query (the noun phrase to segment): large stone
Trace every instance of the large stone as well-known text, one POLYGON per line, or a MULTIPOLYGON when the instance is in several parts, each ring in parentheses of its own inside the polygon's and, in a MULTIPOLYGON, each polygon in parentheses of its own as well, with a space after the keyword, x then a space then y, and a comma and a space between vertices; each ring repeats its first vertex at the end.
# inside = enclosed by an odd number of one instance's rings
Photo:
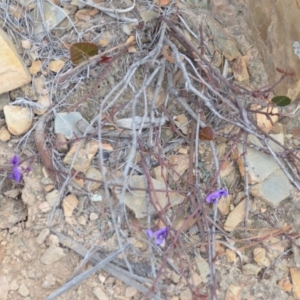
POLYGON ((224 230, 225 230, 229 232, 233 231, 244 219, 246 214, 246 200, 242 200, 230 213, 227 218, 224 225, 224 230))
POLYGON ((278 169, 270 175, 267 179, 262 182, 255 185, 250 188, 250 192, 253 196, 258 198, 265 202, 269 205, 273 207, 277 207, 280 203, 282 201, 290 197, 293 187, 289 180, 281 169, 278 169))
POLYGON ((97 141, 93 140, 92 140, 85 143, 83 141, 75 142, 72 146, 70 150, 65 157, 63 161, 65 164, 72 165, 73 168, 78 171, 86 172, 98 150, 99 146, 97 141), (73 158, 74 160, 74 165, 73 162, 73 158), (73 157, 76 156, 75 158, 73 157))
MULTIPOLYGON (((275 171, 280 168, 273 158, 269 155, 266 154, 261 151, 256 150, 251 148, 247 148, 247 159, 249 167, 248 168, 248 176, 249 184, 253 184, 262 182, 264 180, 268 177, 275 171)), ((235 153, 241 174, 245 176, 244 162, 242 154, 244 153, 243 146, 239 144, 236 149, 235 153)))
POLYGON ((44 253, 40 259, 41 262, 46 265, 51 265, 65 257, 66 255, 61 247, 58 247, 54 245, 50 245, 50 246, 44 253))
POLYGON ((14 135, 21 135, 25 133, 31 128, 33 120, 33 114, 30 110, 30 109, 26 107, 16 106, 10 106, 6 105, 5 107, 4 105, 4 110, 5 118, 9 132, 14 135))
POLYGON ((0 27, 0 83, 1 81, 0 90, 0 94, 10 91, 28 83, 32 80, 29 73, 21 58, 11 40, 4 31, 0 27))
POLYGON ((299 33, 300 22, 299 13, 299 5, 298 1, 292 0, 278 1, 266 0, 262 2, 254 0, 247 0, 248 4, 246 9, 247 15, 246 21, 247 23, 247 34, 251 41, 258 50, 263 59, 266 70, 268 74, 270 83, 273 84, 283 75, 276 71, 277 68, 296 73, 293 80, 285 80, 275 87, 275 94, 287 95, 294 99, 300 94, 300 66, 299 45, 296 47, 300 40, 299 33), (298 49, 298 54, 296 53, 298 49))

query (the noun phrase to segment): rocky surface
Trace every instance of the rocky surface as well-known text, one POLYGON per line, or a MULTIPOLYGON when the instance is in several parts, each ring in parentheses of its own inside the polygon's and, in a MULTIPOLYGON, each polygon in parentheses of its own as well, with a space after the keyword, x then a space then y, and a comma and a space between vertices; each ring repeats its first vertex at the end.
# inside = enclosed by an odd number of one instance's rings
POLYGON ((22 59, 18 53, 14 45, 11 40, 5 32, 1 28, 0 30, 0 81, 1 81, 0 94, 10 91, 30 82, 31 81, 31 77, 22 59))

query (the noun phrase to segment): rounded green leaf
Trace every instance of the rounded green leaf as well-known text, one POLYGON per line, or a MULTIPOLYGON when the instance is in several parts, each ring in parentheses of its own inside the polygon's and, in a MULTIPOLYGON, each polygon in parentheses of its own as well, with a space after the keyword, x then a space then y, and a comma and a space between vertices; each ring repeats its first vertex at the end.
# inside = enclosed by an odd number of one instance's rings
POLYGON ((71 45, 70 52, 71 61, 75 64, 77 65, 85 61, 90 57, 94 56, 94 55, 98 54, 98 47, 96 44, 87 42, 78 42, 71 45))
POLYGON ((289 97, 285 96, 277 96, 273 97, 271 101, 276 105, 282 107, 289 105, 291 103, 291 99, 289 97))

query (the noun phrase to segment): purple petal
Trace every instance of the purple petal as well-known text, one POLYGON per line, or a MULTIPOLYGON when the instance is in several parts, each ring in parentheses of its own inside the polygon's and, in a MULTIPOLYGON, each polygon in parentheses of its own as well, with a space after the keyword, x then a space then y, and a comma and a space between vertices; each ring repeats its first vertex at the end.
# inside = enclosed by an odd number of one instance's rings
POLYGON ((224 189, 222 189, 217 191, 216 191, 210 194, 206 197, 206 202, 216 204, 219 199, 224 196, 228 196, 228 191, 224 189))
POLYGON ((146 233, 149 238, 153 238, 154 234, 153 230, 147 230, 146 233))
POLYGON ((156 244, 159 245, 167 238, 168 232, 168 228, 166 227, 163 228, 155 232, 156 240, 156 244))
POLYGON ((14 167, 13 169, 13 173, 9 175, 9 178, 17 182, 18 184, 21 180, 22 176, 20 172, 17 167, 14 167))
POLYGON ((10 159, 10 163, 14 166, 15 166, 15 167, 19 165, 19 158, 16 154, 15 156, 12 156, 14 157, 10 159))

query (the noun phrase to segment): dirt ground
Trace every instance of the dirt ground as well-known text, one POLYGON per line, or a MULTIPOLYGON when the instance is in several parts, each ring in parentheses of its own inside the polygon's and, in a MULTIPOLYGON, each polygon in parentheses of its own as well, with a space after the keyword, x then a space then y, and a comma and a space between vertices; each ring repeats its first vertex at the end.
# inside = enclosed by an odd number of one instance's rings
MULTIPOLYGON (((32 11, 42 9, 46 1, 4 1, 0 6, 3 28, 11 37, 26 65, 30 68, 34 61, 41 61, 40 69, 31 72, 32 83, 10 92, 9 99, 11 105, 15 100, 34 111, 39 96, 35 79, 40 78, 50 100, 48 112, 34 115, 34 126, 25 134, 0 142, 1 187, 0 200, 0 300, 76 299, 123 300, 156 299, 184 300, 195 299, 224 299, 228 300, 251 299, 300 299, 300 259, 298 246, 300 198, 295 183, 290 196, 275 207, 249 193, 248 173, 243 174, 233 150, 239 142, 244 144, 243 156, 247 157, 247 135, 262 133, 243 119, 242 107, 247 107, 251 124, 250 105, 263 103, 267 106, 274 90, 264 93, 257 89, 270 84, 261 55, 251 42, 246 21, 247 1, 165 1, 167 5, 159 7, 152 1, 83 1, 52 1, 51 7, 63 8, 68 17, 48 31, 38 40, 32 11), (75 68, 68 53, 71 45, 80 41, 95 43, 105 58, 74 73, 64 81, 59 81, 61 75, 75 68), (81 114, 88 126, 59 145, 55 122, 60 113, 76 112, 81 114), (249 78, 244 81, 237 80, 233 71, 236 60, 246 56, 249 78), (22 181, 16 182, 10 178, 10 159, 16 155, 21 159, 22 181), (226 186, 229 195, 214 206, 204 200, 207 194, 226 186), (199 52, 203 46, 210 63, 201 65, 185 45, 193 42, 199 52), (229 216, 247 198, 249 204, 232 218, 242 218, 233 230, 225 230, 229 216), (168 227, 168 234, 161 245, 147 234, 147 229, 157 230, 168 227), (41 147, 37 145, 36 126, 44 116, 41 147), (107 258, 111 259, 90 276, 84 273, 107 258), (53 294, 73 280, 79 281, 60 295, 53 294), (59 71, 50 69, 51 61, 63 61, 63 66, 59 71), (197 90, 210 99, 211 107, 198 95, 197 90), (187 40, 180 39, 181 35, 171 26, 179 26, 187 40), (24 39, 32 42, 29 50, 22 47, 24 39), (215 31, 205 25, 214 21, 218 25, 215 31), (132 35, 135 42, 129 46, 124 44, 132 35), (159 16, 167 17, 175 23, 164 22, 159 16), (240 55, 231 60, 235 47, 240 55), (141 117, 142 122, 132 122, 135 116, 141 117), (222 50, 211 49, 220 42, 222 50), (91 3, 106 9, 92 8, 91 3), (204 123, 209 130, 201 132, 204 123), (242 94, 243 87, 251 92, 242 94), (215 32, 223 34, 219 40, 215 32), (81 167, 89 159, 88 167, 81 167), (251 91, 261 92, 257 97, 251 91), (92 155, 94 140, 96 149, 92 155)), ((300 133, 297 111, 294 115, 282 114, 271 128, 280 127, 287 149, 291 150, 291 161, 298 165, 296 150, 300 133)), ((44 14, 46 24, 51 24, 50 15, 44 14)), ((4 113, 1 125, 6 126, 4 113)))

